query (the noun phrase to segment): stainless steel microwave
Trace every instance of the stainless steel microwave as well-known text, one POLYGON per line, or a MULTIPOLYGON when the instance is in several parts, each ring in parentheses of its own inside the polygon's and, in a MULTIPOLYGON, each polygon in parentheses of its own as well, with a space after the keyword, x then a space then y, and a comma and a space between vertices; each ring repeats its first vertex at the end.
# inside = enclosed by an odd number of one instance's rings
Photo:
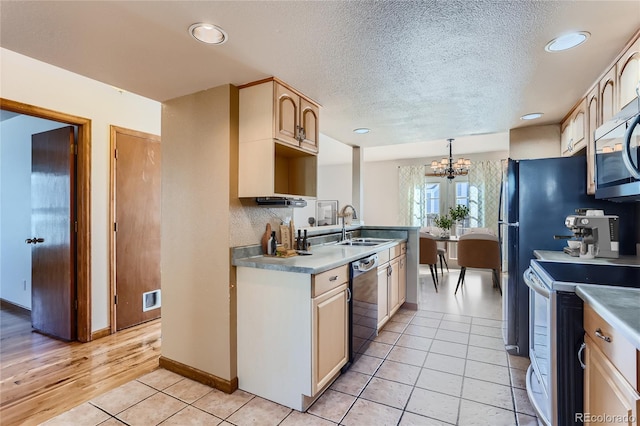
POLYGON ((595 132, 595 164, 596 198, 622 202, 631 201, 640 201, 640 114, 638 102, 634 101, 613 119, 599 127, 595 132))

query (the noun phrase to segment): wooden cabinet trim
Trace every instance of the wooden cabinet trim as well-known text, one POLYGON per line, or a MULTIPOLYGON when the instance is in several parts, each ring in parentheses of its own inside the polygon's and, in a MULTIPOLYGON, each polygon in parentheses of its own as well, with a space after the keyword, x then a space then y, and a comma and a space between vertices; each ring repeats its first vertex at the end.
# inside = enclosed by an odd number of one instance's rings
POLYGON ((253 86, 258 85, 269 82, 275 82, 285 87, 289 90, 302 97, 306 99, 317 107, 321 107, 321 104, 311 98, 300 91, 292 87, 278 78, 272 76, 259 80, 247 83, 238 86, 237 85, 238 89, 242 89, 253 86))

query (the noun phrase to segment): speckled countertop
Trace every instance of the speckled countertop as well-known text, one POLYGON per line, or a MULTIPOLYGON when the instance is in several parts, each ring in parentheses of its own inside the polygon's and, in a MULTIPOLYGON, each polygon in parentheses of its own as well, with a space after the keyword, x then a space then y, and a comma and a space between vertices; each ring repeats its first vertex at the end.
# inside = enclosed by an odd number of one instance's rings
POLYGON ((538 259, 546 261, 561 262, 592 264, 619 265, 632 266, 636 266, 640 267, 640 256, 621 255, 618 259, 602 258, 596 258, 590 259, 571 256, 561 251, 539 250, 534 250, 534 256, 538 259))
POLYGON ((368 256, 394 246, 405 240, 403 239, 394 239, 386 243, 373 246, 354 246, 331 244, 319 246, 313 246, 311 251, 313 255, 302 255, 286 258, 259 255, 232 260, 233 266, 248 267, 311 274, 317 274, 368 256))
POLYGON ((576 294, 587 303, 604 319, 613 326, 615 330, 620 332, 640 351, 640 289, 602 286, 577 285, 576 288, 576 294))

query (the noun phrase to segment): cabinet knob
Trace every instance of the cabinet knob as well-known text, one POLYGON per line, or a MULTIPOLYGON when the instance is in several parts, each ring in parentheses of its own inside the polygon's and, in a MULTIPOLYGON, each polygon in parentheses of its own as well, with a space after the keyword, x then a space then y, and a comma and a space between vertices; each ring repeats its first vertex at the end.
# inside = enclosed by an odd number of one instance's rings
POLYGON ((600 328, 599 328, 595 330, 595 336, 605 341, 606 342, 610 342, 612 341, 611 337, 607 336, 603 334, 600 328))

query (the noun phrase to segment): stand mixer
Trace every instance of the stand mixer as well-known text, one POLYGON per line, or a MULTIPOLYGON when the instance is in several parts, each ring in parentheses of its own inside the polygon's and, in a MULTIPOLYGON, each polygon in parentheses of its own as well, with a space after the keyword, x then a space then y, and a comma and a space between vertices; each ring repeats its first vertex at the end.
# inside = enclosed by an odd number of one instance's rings
POLYGON ((579 256, 589 258, 594 257, 615 258, 619 258, 619 217, 614 215, 605 215, 603 210, 577 209, 575 215, 569 215, 565 220, 565 224, 581 242, 579 256))

